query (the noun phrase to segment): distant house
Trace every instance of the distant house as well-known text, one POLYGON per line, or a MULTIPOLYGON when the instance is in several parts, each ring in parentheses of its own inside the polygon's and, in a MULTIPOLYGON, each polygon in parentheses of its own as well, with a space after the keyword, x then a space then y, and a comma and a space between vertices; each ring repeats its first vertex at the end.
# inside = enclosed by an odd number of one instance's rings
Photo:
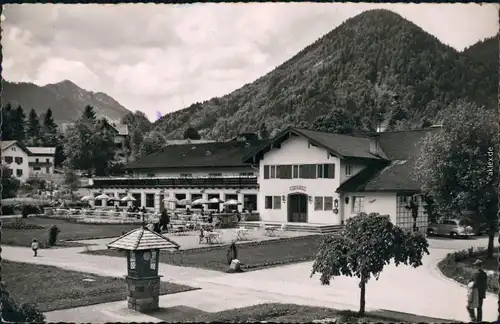
POLYGON ((54 165, 55 147, 27 147, 22 143, 18 141, 1 141, 2 157, 1 162, 9 168, 11 175, 23 182, 30 178, 39 175, 54 174, 54 165))

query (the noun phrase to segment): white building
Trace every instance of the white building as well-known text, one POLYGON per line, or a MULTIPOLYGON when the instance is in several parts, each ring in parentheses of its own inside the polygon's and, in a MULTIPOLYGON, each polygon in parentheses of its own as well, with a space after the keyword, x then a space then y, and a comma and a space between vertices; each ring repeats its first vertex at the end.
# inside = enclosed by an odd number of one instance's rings
POLYGON ((414 160, 418 151, 420 139, 430 130, 425 130, 402 132, 388 132, 358 135, 340 135, 295 128, 289 128, 277 135, 257 152, 247 158, 247 162, 259 163, 259 211, 261 220, 265 222, 300 223, 339 225, 344 224, 347 219, 361 212, 386 214, 390 215, 392 222, 403 227, 412 227, 413 220, 409 206, 410 199, 415 199, 418 205, 417 227, 427 227, 427 221, 419 194, 420 189, 413 179, 412 172, 414 160))
POLYGON ((42 174, 54 174, 54 165, 55 147, 26 147, 21 142, 15 141, 1 141, 2 155, 1 163, 9 167, 11 174, 16 178, 23 182, 32 177, 42 174))
MULTIPOLYGON (((180 200, 185 198, 189 200, 219 198, 225 201, 233 199, 243 202, 237 209, 257 210, 258 206, 257 198, 258 190, 257 180, 258 168, 244 161, 246 156, 262 145, 262 141, 254 141, 250 142, 233 140, 228 142, 191 143, 180 145, 168 145, 160 151, 142 158, 125 166, 132 175, 125 177, 115 177, 93 178, 89 189, 94 196, 104 193, 112 197, 121 198, 127 195, 131 195, 136 199, 134 203, 138 206, 159 211, 167 206, 161 202, 168 197, 175 197, 180 200)), ((207 209, 222 209, 221 204, 209 204, 207 209)), ((103 202, 98 200, 94 202, 98 207, 103 202)))

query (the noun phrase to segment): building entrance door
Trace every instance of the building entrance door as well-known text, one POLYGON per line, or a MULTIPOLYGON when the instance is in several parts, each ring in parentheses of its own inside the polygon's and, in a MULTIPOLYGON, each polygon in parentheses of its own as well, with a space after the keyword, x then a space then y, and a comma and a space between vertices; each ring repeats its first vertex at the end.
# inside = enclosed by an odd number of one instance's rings
POLYGON ((289 194, 288 197, 288 222, 296 222, 307 223, 308 199, 307 195, 303 194, 289 194))

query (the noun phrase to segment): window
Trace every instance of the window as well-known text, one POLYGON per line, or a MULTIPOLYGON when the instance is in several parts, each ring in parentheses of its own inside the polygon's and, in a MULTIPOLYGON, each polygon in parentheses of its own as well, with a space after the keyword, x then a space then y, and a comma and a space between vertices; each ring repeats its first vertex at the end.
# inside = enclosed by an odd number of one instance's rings
POLYGON ((36 158, 35 161, 35 163, 39 163, 39 158, 36 158))
POLYGON ((316 165, 314 164, 303 164, 305 165, 300 165, 299 168, 300 178, 305 179, 312 179, 316 178, 316 165))
POLYGON ((365 197, 361 196, 354 196, 353 198, 352 213, 359 213, 364 212, 364 201, 365 197))
POLYGON ((276 177, 276 167, 275 165, 271 165, 270 168, 271 172, 270 173, 270 177, 271 179, 275 179, 276 177))
POLYGON ((16 172, 17 177, 21 177, 23 174, 23 170, 21 169, 17 169, 16 172))
POLYGON ((190 173, 181 173, 180 176, 182 178, 187 178, 192 177, 192 174, 190 173))
POLYGON ((333 210, 333 197, 324 197, 324 210, 327 211, 333 210))
POLYGON ((152 250, 154 251, 151 251, 152 254, 150 262, 150 269, 155 270, 156 268, 156 251, 152 250))
POLYGON ((273 198, 274 202, 273 209, 281 209, 281 196, 274 196, 273 198))
POLYGON ((155 195, 153 194, 146 194, 146 207, 149 208, 154 208, 155 206, 155 195))
POLYGON ((33 170, 38 171, 42 170, 40 169, 42 168, 38 166, 34 166, 33 169, 33 170))
POLYGON ((11 150, 12 151, 16 151, 16 147, 12 147, 11 150))
POLYGON ((352 165, 350 164, 346 164, 345 170, 345 174, 346 176, 350 176, 352 173, 352 165))
POLYGON ((270 178, 270 174, 269 165, 265 165, 264 168, 264 179, 268 179, 270 178))
POLYGON ((221 177, 222 175, 222 173, 209 173, 209 175, 207 176, 212 177, 221 177))
POLYGON ((277 166, 277 178, 284 179, 291 179, 292 177, 292 165, 279 165, 281 166, 277 166))
POLYGON ((317 167, 317 178, 334 178, 335 168, 335 164, 318 164, 317 167))
POLYGON ((17 164, 19 165, 23 163, 23 158, 21 157, 15 157, 14 160, 16 163, 17 164))
POLYGON ((316 196, 315 198, 314 196, 314 210, 316 211, 323 210, 323 197, 320 197, 316 196))
POLYGON ((11 164, 13 161, 13 157, 9 156, 5 156, 5 161, 7 164, 11 164))
POLYGON ((130 254, 130 269, 136 269, 136 268, 135 251, 131 251, 130 254))
POLYGON ((297 179, 295 178, 299 178, 299 165, 293 165, 293 171, 292 178, 297 179))
MULTIPOLYGON (((102 206, 103 200, 99 199, 94 199, 94 205, 97 206, 102 206)), ((95 195, 94 193, 94 198, 98 196, 99 195, 101 194, 97 193, 95 195)))
POLYGON ((272 209, 273 197, 271 196, 265 196, 265 209, 272 209))

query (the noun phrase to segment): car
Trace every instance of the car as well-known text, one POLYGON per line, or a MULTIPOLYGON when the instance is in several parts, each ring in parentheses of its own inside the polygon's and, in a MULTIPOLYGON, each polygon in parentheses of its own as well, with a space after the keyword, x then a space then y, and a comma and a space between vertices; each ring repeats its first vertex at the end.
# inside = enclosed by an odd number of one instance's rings
POLYGON ((433 235, 457 237, 470 237, 475 235, 474 229, 470 226, 463 224, 460 220, 454 219, 445 219, 447 220, 442 220, 435 223, 430 223, 427 229, 427 233, 429 236, 433 235))

